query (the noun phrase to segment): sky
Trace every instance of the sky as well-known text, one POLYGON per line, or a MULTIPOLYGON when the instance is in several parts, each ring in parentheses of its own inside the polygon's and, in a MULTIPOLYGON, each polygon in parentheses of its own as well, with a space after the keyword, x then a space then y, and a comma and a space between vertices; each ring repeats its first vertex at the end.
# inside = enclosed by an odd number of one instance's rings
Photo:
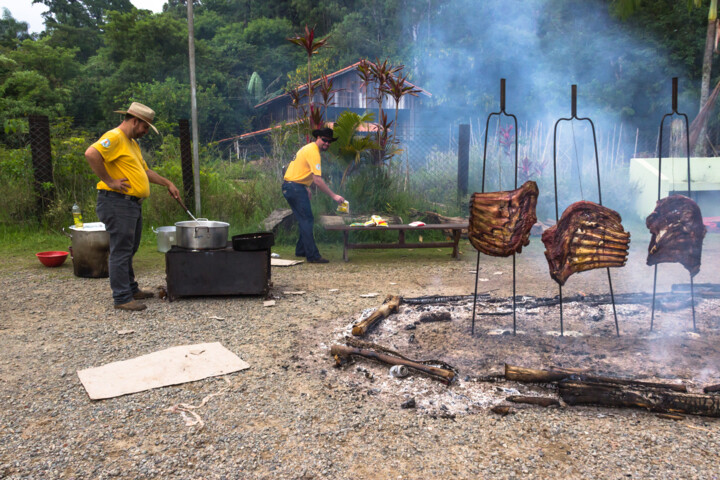
MULTIPOLYGON (((12 15, 16 20, 27 22, 31 33, 36 32, 40 32, 44 30, 42 14, 48 8, 42 4, 33 4, 31 0, 0 0, 0 13, 5 8, 9 9, 12 15)), ((147 9, 156 12, 160 12, 167 0, 131 0, 131 3, 138 8, 147 9)))

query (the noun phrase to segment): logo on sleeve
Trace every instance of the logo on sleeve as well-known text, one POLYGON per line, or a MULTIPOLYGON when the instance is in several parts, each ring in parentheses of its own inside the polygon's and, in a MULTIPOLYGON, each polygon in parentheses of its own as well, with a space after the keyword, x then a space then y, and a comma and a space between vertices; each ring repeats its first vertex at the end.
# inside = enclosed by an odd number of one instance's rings
POLYGON ((101 141, 101 145, 105 148, 107 148, 109 147, 111 143, 109 139, 106 138, 101 141))
POLYGON ((321 165, 319 162, 315 167, 317 171, 321 171, 321 165))

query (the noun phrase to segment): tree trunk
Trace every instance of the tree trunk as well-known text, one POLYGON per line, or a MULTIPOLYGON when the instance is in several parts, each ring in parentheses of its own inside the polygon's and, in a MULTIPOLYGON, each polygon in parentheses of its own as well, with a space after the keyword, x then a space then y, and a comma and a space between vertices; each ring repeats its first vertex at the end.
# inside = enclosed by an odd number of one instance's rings
MULTIPOLYGON (((712 69, 713 53, 716 25, 716 18, 713 18, 711 10, 711 15, 709 16, 706 34, 705 50, 704 50, 702 70, 701 91, 699 109, 702 109, 709 97, 712 69)), ((706 156, 707 150, 706 130, 707 130, 706 124, 702 125, 695 145, 691 146, 694 156, 706 156)))

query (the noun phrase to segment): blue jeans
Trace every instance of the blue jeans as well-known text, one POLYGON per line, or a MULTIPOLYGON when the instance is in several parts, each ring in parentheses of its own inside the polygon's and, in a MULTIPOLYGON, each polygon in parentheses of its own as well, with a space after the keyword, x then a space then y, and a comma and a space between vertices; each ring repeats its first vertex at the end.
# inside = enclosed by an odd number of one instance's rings
POLYGON ((297 183, 285 181, 282 186, 282 193, 290 206, 297 221, 299 226, 299 238, 296 246, 295 255, 301 257, 306 257, 309 261, 319 259, 321 256, 315 242, 313 233, 314 219, 312 212, 307 190, 304 185, 297 183))
POLYGON ((110 238, 109 267, 109 275, 113 298, 115 305, 122 304, 133 301, 133 294, 138 291, 138 285, 135 279, 132 263, 132 259, 139 247, 142 231, 142 211, 141 204, 133 200, 116 196, 109 196, 99 191, 97 199, 96 212, 100 221, 104 223, 110 238))

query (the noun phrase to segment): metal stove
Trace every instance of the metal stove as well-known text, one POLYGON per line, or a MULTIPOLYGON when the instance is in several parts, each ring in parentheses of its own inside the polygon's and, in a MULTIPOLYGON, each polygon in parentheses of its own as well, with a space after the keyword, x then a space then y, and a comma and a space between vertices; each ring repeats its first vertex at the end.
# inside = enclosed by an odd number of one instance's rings
POLYGON ((218 249, 196 250, 173 246, 165 253, 168 299, 172 301, 178 297, 187 296, 230 295, 264 295, 268 293, 270 285, 271 267, 270 263, 271 255, 270 249, 247 251, 238 251, 233 249, 230 243, 224 248, 218 249))

